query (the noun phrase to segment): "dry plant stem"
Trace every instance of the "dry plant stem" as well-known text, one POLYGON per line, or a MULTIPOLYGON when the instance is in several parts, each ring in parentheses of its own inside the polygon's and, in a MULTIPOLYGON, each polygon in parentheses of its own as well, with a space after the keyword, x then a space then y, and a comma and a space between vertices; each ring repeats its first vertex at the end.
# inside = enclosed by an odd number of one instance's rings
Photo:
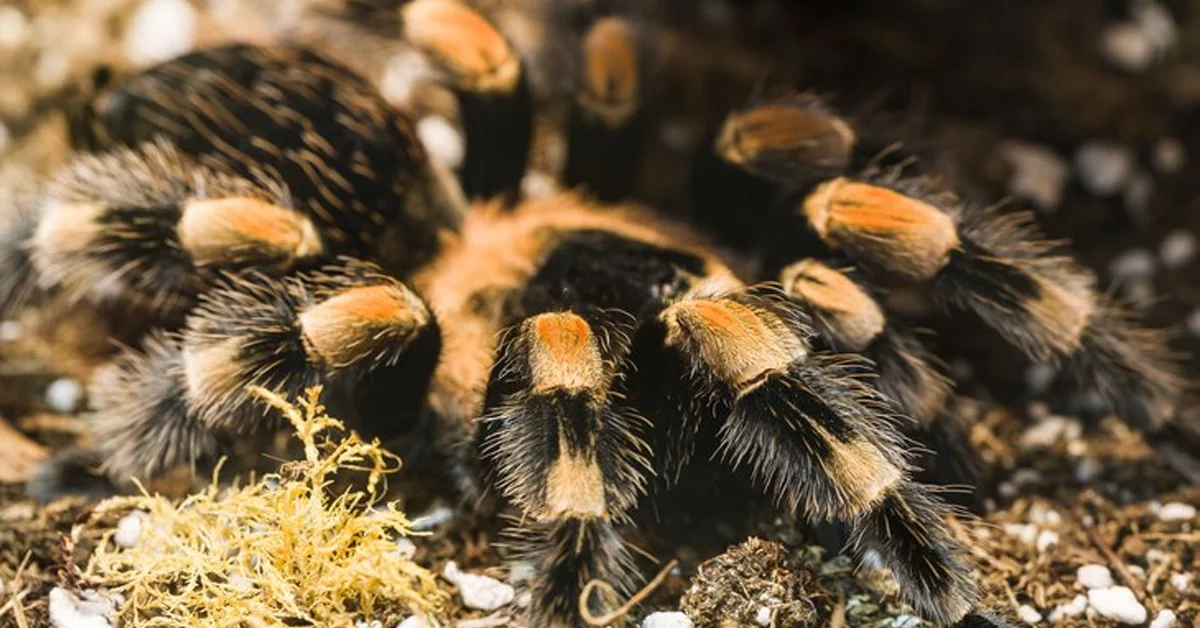
POLYGON ((588 607, 587 601, 595 589, 603 588, 609 593, 616 594, 616 590, 608 583, 602 580, 591 580, 584 586, 579 598, 579 611, 581 616, 589 626, 604 626, 610 624, 626 615, 638 604, 647 598, 667 577, 672 569, 678 565, 678 560, 672 559, 660 570, 656 576, 626 602, 616 609, 598 617, 593 614, 588 607))

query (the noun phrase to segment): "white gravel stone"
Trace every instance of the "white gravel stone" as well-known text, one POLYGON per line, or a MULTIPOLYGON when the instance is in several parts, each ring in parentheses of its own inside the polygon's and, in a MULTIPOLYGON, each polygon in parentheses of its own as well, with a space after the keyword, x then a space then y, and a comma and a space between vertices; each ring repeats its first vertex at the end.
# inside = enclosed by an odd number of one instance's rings
POLYGON ((1042 621, 1043 617, 1038 611, 1031 606, 1027 605, 1021 605, 1017 610, 1018 618, 1024 623, 1030 625, 1034 625, 1042 621))
POLYGON ((50 383, 45 392, 46 400, 49 406, 57 412, 67 414, 75 412, 78 408, 84 396, 84 388, 80 382, 72 378, 60 378, 50 383))
POLYGON ((1026 387, 1030 393, 1036 395, 1046 392, 1054 381, 1058 373, 1057 368, 1050 364, 1042 363, 1037 363, 1029 366, 1025 371, 1025 379, 1026 387))
POLYGON ((1106 28, 1101 36, 1101 50, 1107 59, 1118 67, 1130 72, 1141 72, 1147 69, 1153 62, 1156 56, 1155 47, 1153 42, 1139 25, 1130 21, 1114 23, 1106 28))
POLYGON ((1076 169, 1083 185, 1089 192, 1101 196, 1111 195, 1125 188, 1134 172, 1135 160, 1132 150, 1125 145, 1104 141, 1091 141, 1084 144, 1077 149, 1074 160, 1076 169))
POLYGON ((1078 421, 1056 415, 1050 415, 1035 423, 1023 432, 1020 438, 1020 446, 1026 450, 1033 450, 1051 447, 1061 440, 1068 440, 1078 437, 1082 432, 1082 428, 1078 421))
POLYGON ((1134 21, 1142 31, 1157 55, 1161 55, 1175 45, 1178 39, 1178 31, 1174 18, 1168 9, 1156 0, 1135 0, 1132 6, 1132 12, 1134 21))
POLYGON ((431 115, 423 118, 418 122, 416 129, 418 136, 427 150, 449 168, 457 170, 462 165, 465 155, 465 144, 462 134, 447 120, 443 117, 438 115, 431 115))
POLYGON ((24 334, 24 328, 19 322, 13 321, 0 321, 0 342, 10 342, 18 339, 24 334))
POLYGON ((433 626, 425 617, 414 615, 405 619, 398 624, 396 628, 433 628, 433 626))
POLYGON ((1057 622, 1064 618, 1077 616, 1083 614, 1086 610, 1088 606, 1088 600, 1087 596, 1081 594, 1076 596, 1071 602, 1055 607, 1050 613, 1048 619, 1052 624, 1057 622))
POLYGON ((450 521, 454 515, 454 511, 447 507, 443 506, 439 506, 419 517, 412 522, 411 528, 416 531, 428 531, 450 521))
POLYGON ((1125 282, 1133 282, 1152 278, 1156 270, 1157 264, 1155 256, 1146 248, 1135 248, 1124 252, 1111 261, 1107 269, 1114 280, 1125 282))
POLYGON ((78 597, 64 588, 56 587, 49 594, 48 612, 51 624, 57 628, 112 628, 108 618, 115 613, 115 604, 110 600, 96 594, 88 595, 86 591, 78 597))
POLYGON ((1165 267, 1175 269, 1181 268, 1189 264, 1195 259, 1198 247, 1196 237, 1188 231, 1182 230, 1175 230, 1168 234, 1161 242, 1159 248, 1159 257, 1165 267))
POLYGON ((355 628, 383 628, 382 623, 378 620, 367 621, 360 619, 355 622, 355 628))
POLYGON ((536 567, 532 562, 521 561, 511 564, 507 580, 511 584, 516 585, 531 581, 536 574, 536 567))
POLYGON ((1088 590, 1089 607, 1103 617, 1116 620, 1121 623, 1132 624, 1143 624, 1147 619, 1148 613, 1146 608, 1138 602, 1136 597, 1129 588, 1122 586, 1094 589, 1088 590))
POLYGON ((692 620, 683 613, 678 611, 670 612, 660 612, 653 612, 644 619, 641 625, 642 628, 695 628, 692 620))
POLYGON ((147 514, 141 511, 135 511, 126 515, 118 522, 116 530, 112 538, 115 543, 120 547, 127 549, 135 547, 140 537, 145 522, 147 518, 147 514))
POLYGON ((1154 166, 1160 172, 1166 174, 1172 174, 1180 171, 1186 163, 1186 152, 1184 146, 1176 137, 1161 138, 1156 144, 1154 151, 1154 166))
POLYGON ((771 609, 767 607, 760 607, 756 613, 755 620, 758 625, 766 627, 771 625, 773 613, 771 609))
POLYGON ((122 43, 122 50, 125 56, 135 64, 144 66, 168 60, 188 52, 194 45, 199 18, 196 10, 187 0, 144 0, 135 11, 131 18, 122 43))
POLYGON ((1060 205, 1064 188, 1071 169, 1066 159, 1050 148, 1040 145, 1018 141, 1003 142, 999 149, 1002 157, 1013 166, 1013 172, 1008 184, 1008 191, 1016 196, 1030 200, 1042 211, 1053 211, 1060 205))
POLYGON ((1173 573, 1169 578, 1171 585, 1179 591, 1184 592, 1189 588, 1193 576, 1189 573, 1173 573))
POLYGON ((1038 534, 1038 530, 1037 526, 1030 524, 1005 523, 1003 527, 1006 534, 1017 538, 1029 545, 1035 544, 1038 534))
POLYGON ((553 177, 546 173, 535 171, 530 171, 523 178, 521 184, 522 191, 525 196, 532 199, 543 198, 551 194, 557 189, 557 185, 553 177))
POLYGON ((411 559, 416 553, 417 547, 413 541, 408 538, 402 537, 396 540, 396 551, 402 557, 411 559))
POLYGON ((404 51, 394 55, 389 59, 382 76, 380 90, 385 99, 394 105, 405 107, 411 104, 418 86, 422 83, 433 79, 434 71, 424 56, 416 51, 404 51))
POLYGON ((1111 587, 1113 583, 1111 572, 1108 567, 1097 564, 1089 564, 1078 568, 1077 573, 1077 580, 1081 586, 1090 589, 1111 587))
POLYGON ((1167 609, 1162 609, 1150 623, 1149 628, 1173 628, 1177 623, 1177 617, 1174 611, 1167 609))
POLYGON ((1035 546, 1038 552, 1043 552, 1053 546, 1058 544, 1059 540, 1059 535, 1057 532, 1050 530, 1043 530, 1038 535, 1035 542, 1035 546))
POLYGON ((1075 468, 1075 477, 1078 481, 1086 483, 1098 476, 1103 470, 1103 466, 1095 458, 1081 458, 1075 468))
POLYGON ((1161 507, 1157 512, 1158 518, 1162 521, 1189 521, 1196 517, 1196 509, 1194 506, 1180 502, 1169 502, 1161 507))
POLYGON ((912 615, 905 614, 897 616, 893 619, 890 625, 890 628, 919 628, 924 622, 919 618, 912 615))
POLYGON ((487 576, 462 572, 454 561, 446 562, 442 574, 443 578, 458 587, 464 606, 478 610, 491 611, 498 609, 511 603, 515 596, 515 591, 512 586, 487 576))
POLYGON ((15 6, 0 7, 0 47, 11 48, 21 44, 28 34, 28 21, 24 14, 15 6))

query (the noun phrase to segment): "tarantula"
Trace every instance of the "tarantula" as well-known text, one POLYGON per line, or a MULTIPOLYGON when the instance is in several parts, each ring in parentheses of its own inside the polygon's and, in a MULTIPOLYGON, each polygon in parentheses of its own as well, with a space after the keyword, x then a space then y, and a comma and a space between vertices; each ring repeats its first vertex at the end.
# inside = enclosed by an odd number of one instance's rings
MULTIPOLYGON (((787 95, 729 114, 704 159, 717 157, 722 175, 695 182, 697 209, 752 180, 761 206, 729 206, 696 219, 786 220, 807 236, 787 239, 740 236, 736 246, 643 207, 598 204, 577 191, 520 199, 520 181, 530 144, 528 123, 494 130, 488 123, 531 116, 526 63, 477 13, 450 0, 416 0, 403 6, 400 31, 433 57, 462 101, 468 153, 457 177, 427 154, 409 119, 348 68, 304 47, 232 45, 192 53, 106 85, 75 118, 73 140, 84 153, 43 188, 5 239, 4 296, 14 300, 35 288, 150 321, 156 327, 94 378, 92 423, 103 471, 116 480, 153 477, 276 427, 246 392, 251 383, 294 394, 319 383, 330 410, 366 430, 386 433, 430 419, 469 496, 490 495, 515 511, 540 560, 530 615, 533 626, 577 625, 584 584, 599 577, 628 592, 636 580, 634 561, 618 530, 658 484, 673 484, 697 453, 750 471, 754 483, 788 515, 848 525, 851 551, 892 568, 904 599, 937 624, 957 623, 979 599, 966 553, 944 523, 948 507, 916 479, 910 437, 934 443, 968 476, 971 454, 949 405, 951 386, 933 355, 911 331, 889 319, 870 282, 928 283, 941 305, 970 311, 1034 359, 1055 362, 1101 393, 1116 412, 1146 432, 1167 426, 1181 386, 1156 332, 1133 326, 1120 308, 1096 293, 1092 277, 1037 236, 1025 218, 970 206, 930 182, 863 162, 855 129, 815 97, 787 95)), ((577 26, 582 42, 574 141, 631 146, 626 122, 644 105, 635 72, 645 69, 644 31, 619 14, 598 14, 577 26)), ((629 183, 581 166, 569 175, 603 196, 623 196, 629 183)), ((593 612, 617 601, 600 592, 584 602, 593 612)))

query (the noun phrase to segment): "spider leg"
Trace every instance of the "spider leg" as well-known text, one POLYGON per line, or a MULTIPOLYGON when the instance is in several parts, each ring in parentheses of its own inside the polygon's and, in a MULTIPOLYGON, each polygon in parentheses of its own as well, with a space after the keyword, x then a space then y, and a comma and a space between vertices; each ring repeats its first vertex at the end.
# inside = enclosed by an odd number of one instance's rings
POLYGON ((415 419, 439 350, 438 328, 422 302, 401 283, 385 275, 370 263, 346 259, 280 280, 258 272, 226 276, 222 286, 204 295, 179 334, 153 335, 142 350, 129 349, 96 384, 97 410, 93 417, 94 436, 104 456, 103 470, 116 479, 150 477, 218 450, 222 441, 261 434, 272 426, 263 407, 252 398, 246 387, 256 384, 294 397, 313 385, 324 385, 323 402, 338 416, 367 431, 377 433, 415 419))
POLYGON ((895 402, 904 415, 914 418, 917 425, 906 426, 905 433, 925 446, 934 457, 933 466, 919 470, 920 476, 945 484, 976 485, 979 476, 978 459, 969 442, 966 423, 948 408, 952 393, 952 382, 942 374, 942 364, 915 335, 901 324, 889 321, 883 309, 867 290, 848 274, 812 258, 792 263, 782 271, 780 280, 788 296, 804 307, 818 338, 823 339, 834 352, 862 354, 873 363, 874 384, 886 399, 895 402))
POLYGON ((966 552, 941 523, 947 508, 909 478, 909 465, 892 407, 863 377, 863 365, 854 357, 813 354, 807 341, 808 333, 796 307, 780 296, 759 287, 722 296, 689 298, 669 306, 660 315, 666 345, 692 375, 686 384, 696 397, 710 400, 709 417, 720 422, 718 453, 729 465, 749 464, 754 481, 786 511, 816 520, 839 520, 849 523, 858 547, 875 551, 898 578, 902 597, 927 617, 943 624, 959 620, 974 606, 979 593, 967 576, 966 552))
MULTIPOLYGON (((533 586, 532 626, 574 625, 578 620, 578 599, 589 579, 600 578, 627 592, 634 572, 630 554, 615 529, 644 492, 650 469, 650 449, 643 437, 645 420, 625 404, 620 390, 620 365, 628 346, 627 322, 608 311, 548 311, 527 317, 508 331, 498 348, 476 444, 493 477, 492 485, 519 510, 530 549, 540 565, 533 586)), ((618 602, 601 593, 588 602, 595 611, 618 602)))
POLYGON ((265 182, 261 184, 200 165, 165 143, 151 143, 136 149, 119 149, 109 154, 81 156, 49 185, 41 199, 27 243, 30 260, 44 289, 60 289, 69 299, 120 303, 170 319, 186 312, 218 271, 252 267, 283 273, 310 262, 325 253, 326 244, 311 220, 293 208, 282 185, 265 182))
POLYGON ((937 300, 945 306, 969 310, 1032 359, 1059 364, 1082 384, 1097 389, 1112 409, 1134 426, 1151 433, 1166 426, 1183 389, 1162 333, 1136 326, 1121 307, 1096 292, 1094 277, 1038 234, 1028 213, 1006 214, 965 205, 956 196, 932 187, 927 179, 905 178, 895 169, 880 174, 870 167, 863 177, 834 176, 812 185, 814 178, 830 177, 830 169, 852 166, 853 147, 860 142, 849 127, 827 111, 786 101, 769 103, 727 118, 717 150, 726 160, 784 188, 803 192, 795 209, 825 246, 847 254, 873 272, 905 282, 930 282, 937 300))

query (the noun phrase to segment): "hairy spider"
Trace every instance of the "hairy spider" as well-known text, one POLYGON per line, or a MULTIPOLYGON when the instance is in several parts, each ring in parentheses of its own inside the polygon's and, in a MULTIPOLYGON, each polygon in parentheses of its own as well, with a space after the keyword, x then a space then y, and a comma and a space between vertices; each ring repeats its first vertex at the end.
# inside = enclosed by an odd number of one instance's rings
MULTIPOLYGON (((968 205, 933 182, 864 160, 855 128, 813 96, 785 95, 730 114, 697 161, 693 225, 632 205, 603 205, 576 191, 520 198, 533 130, 534 99, 530 65, 480 14, 453 0, 416 0, 405 3, 338 3, 337 19, 390 16, 370 23, 426 55, 456 99, 468 154, 455 173, 427 154, 409 118, 351 70, 303 47, 234 45, 195 52, 105 85, 74 119, 73 140, 83 153, 22 209, 4 237, 3 297, 17 302, 33 289, 143 318, 155 328, 94 377, 92 424, 103 470, 115 480, 153 477, 275 428, 246 392, 251 384, 295 394, 320 383, 332 412, 376 433, 429 419, 456 465, 467 497, 494 496, 515 513, 539 560, 530 619, 532 626, 578 625, 583 586, 599 577, 628 592, 638 575, 619 530, 656 485, 676 482, 696 453, 750 469, 753 482, 790 516, 846 524, 855 554, 876 557, 896 574, 902 597, 933 622, 953 624, 972 611, 979 596, 965 551, 946 527, 947 508, 916 476, 910 437, 936 448, 955 480, 970 480, 973 461, 960 421, 949 409, 951 383, 917 335, 888 317, 872 282, 926 283, 944 307, 968 309, 1035 360, 1058 362, 1137 428, 1153 432, 1170 423, 1180 387, 1158 333, 1134 326, 1119 307, 1096 293, 1092 276, 1038 237, 1026 218, 968 205), (733 217, 761 226, 786 223, 805 237, 768 237, 759 229, 702 234, 696 225, 719 225, 733 217), (746 191, 746 205, 712 206, 746 191)), ((648 122, 648 73, 663 60, 653 52, 651 29, 629 12, 553 11, 544 21, 570 34, 574 73, 564 106, 569 151, 563 178, 606 199, 629 196, 633 158, 648 122)), ((585 602, 595 611, 617 602, 601 592, 585 602)))

